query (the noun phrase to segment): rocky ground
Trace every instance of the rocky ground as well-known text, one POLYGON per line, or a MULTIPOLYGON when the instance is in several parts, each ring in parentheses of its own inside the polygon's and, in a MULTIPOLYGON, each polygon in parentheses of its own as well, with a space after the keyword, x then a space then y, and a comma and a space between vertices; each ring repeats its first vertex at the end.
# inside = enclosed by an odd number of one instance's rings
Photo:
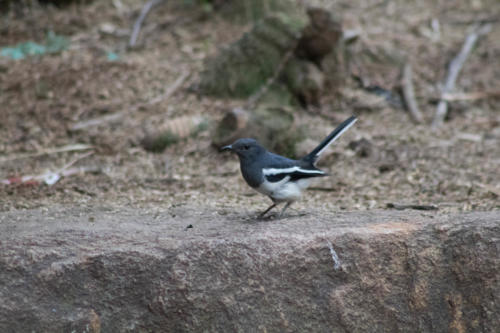
MULTIPOLYGON (((193 90, 206 57, 214 55, 219 47, 237 39, 250 25, 235 23, 215 13, 184 4, 159 5, 147 18, 135 50, 126 49, 131 26, 142 6, 142 1, 94 1, 89 4, 74 4, 60 8, 34 6, 2 14, 0 45, 9 46, 30 40, 43 41, 48 30, 69 37, 69 48, 61 53, 21 60, 0 59, 0 100, 2 119, 0 126, 0 178, 4 184, 0 185, 0 210, 48 207, 57 204, 91 207, 102 202, 113 206, 154 207, 208 207, 224 214, 236 211, 251 215, 265 208, 269 201, 248 188, 240 177, 236 157, 221 154, 211 145, 210 130, 229 108, 241 105, 246 101, 210 98, 197 95, 193 90), (201 116, 205 126, 159 153, 146 152, 140 142, 148 132, 171 126, 181 129, 201 116), (19 177, 71 169, 82 168, 87 171, 62 178, 51 187, 39 181, 20 182, 19 177), (88 149, 54 153, 54 149, 78 144, 89 145, 88 149), (167 99, 164 94, 176 83, 179 87, 167 99)), ((446 74, 446 65, 460 49, 465 37, 475 23, 492 23, 492 31, 480 40, 467 61, 457 82, 458 92, 486 92, 500 88, 500 27, 497 23, 499 5, 493 1, 443 3, 394 1, 377 3, 365 2, 321 2, 340 19, 344 28, 362 31, 353 49, 354 55, 381 49, 389 56, 403 56, 413 65, 416 94, 426 122, 415 126, 404 109, 371 100, 373 96, 349 80, 339 99, 326 91, 321 102, 321 112, 296 111, 299 121, 308 125, 307 142, 317 142, 348 115, 357 114, 360 122, 344 135, 319 164, 333 175, 316 184, 303 201, 293 206, 298 212, 385 209, 388 203, 436 205, 441 212, 499 209, 500 101, 497 97, 451 102, 449 116, 441 129, 432 132, 429 125, 434 115, 439 88, 446 74)), ((360 55, 352 73, 389 90, 399 85, 399 66, 371 66, 360 55)))

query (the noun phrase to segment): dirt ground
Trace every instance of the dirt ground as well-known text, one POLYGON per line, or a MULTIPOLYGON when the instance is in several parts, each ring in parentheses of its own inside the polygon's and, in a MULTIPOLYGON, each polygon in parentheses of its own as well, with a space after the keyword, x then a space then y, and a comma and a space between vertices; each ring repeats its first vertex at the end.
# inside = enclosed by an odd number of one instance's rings
MULTIPOLYGON (((213 209, 222 215, 237 211, 251 216, 266 208, 270 201, 250 189, 241 178, 237 157, 219 153, 211 144, 210 129, 231 107, 241 105, 245 101, 217 99, 197 95, 193 90, 206 57, 214 55, 218 48, 238 38, 249 27, 177 2, 157 7, 148 17, 139 38, 139 47, 133 50, 126 48, 132 25, 144 2, 131 0, 112 1, 96 0, 89 4, 75 4, 62 8, 36 6, 2 14, 0 25, 0 48, 31 40, 43 41, 48 30, 70 38, 69 49, 59 54, 15 60, 0 57, 0 181, 0 210, 70 205, 88 207, 99 205, 139 207, 157 207, 195 210, 200 207, 213 209), (168 127, 179 117, 189 124, 189 119, 203 117, 209 126, 157 153, 147 152, 140 143, 147 133, 168 127), (80 166, 86 171, 64 177, 52 185, 32 181, 21 183, 17 177, 37 175, 80 166), (53 149, 77 144, 90 145, 90 149, 54 153, 53 149), (161 98, 176 81, 182 84, 169 98, 161 98), (87 122, 95 119, 101 120, 94 124, 87 122), (119 55, 115 61, 109 55, 119 55)), ((446 75, 448 63, 458 52, 472 26, 477 23, 492 23, 492 30, 478 42, 457 80, 457 92, 500 91, 500 5, 497 0, 457 1, 315 1, 333 11, 342 22, 344 28, 362 31, 355 48, 382 49, 389 54, 401 54, 412 64, 417 98, 425 119, 425 124, 414 125, 405 110, 388 104, 373 106, 364 98, 368 94, 349 80, 349 92, 359 92, 361 97, 336 100, 327 91, 322 101, 321 114, 297 110, 299 121, 309 124, 309 140, 318 141, 351 113, 359 117, 358 123, 344 135, 318 165, 332 174, 322 179, 293 208, 297 211, 348 211, 386 208, 388 203, 434 205, 442 212, 500 209, 500 97, 450 102, 449 116, 440 130, 431 130, 430 123, 434 115, 439 88, 446 75), (364 145, 355 144, 363 138, 364 145)), ((391 88, 399 85, 399 76, 377 71, 377 66, 364 66, 364 73, 380 86, 391 88)))

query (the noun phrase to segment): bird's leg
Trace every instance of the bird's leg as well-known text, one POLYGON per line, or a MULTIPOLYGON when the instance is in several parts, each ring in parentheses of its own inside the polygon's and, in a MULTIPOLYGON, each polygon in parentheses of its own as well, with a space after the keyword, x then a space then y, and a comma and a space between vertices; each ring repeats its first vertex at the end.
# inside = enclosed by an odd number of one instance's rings
POLYGON ((281 211, 279 215, 279 218, 281 218, 286 209, 291 205, 293 201, 288 201, 285 205, 283 209, 281 211))
POLYGON ((259 218, 261 218, 265 216, 269 211, 275 207, 276 207, 276 205, 278 204, 274 203, 272 205, 263 212, 260 215, 259 213, 259 218))

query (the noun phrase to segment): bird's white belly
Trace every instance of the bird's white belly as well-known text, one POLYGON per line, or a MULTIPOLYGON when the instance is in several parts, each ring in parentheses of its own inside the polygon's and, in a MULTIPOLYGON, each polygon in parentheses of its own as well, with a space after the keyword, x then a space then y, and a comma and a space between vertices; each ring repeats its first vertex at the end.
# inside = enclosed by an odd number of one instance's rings
POLYGON ((284 179, 278 182, 268 182, 266 179, 256 190, 259 192, 270 197, 274 200, 279 202, 286 201, 295 201, 300 199, 303 190, 305 190, 310 184, 311 179, 301 179, 297 181, 291 182, 289 181, 289 177, 285 177, 284 179))

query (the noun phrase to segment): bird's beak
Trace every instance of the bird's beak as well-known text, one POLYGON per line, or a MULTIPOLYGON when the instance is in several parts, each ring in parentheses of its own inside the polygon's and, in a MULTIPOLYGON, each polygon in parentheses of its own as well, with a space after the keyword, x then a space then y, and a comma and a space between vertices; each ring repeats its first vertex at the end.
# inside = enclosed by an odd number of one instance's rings
POLYGON ((232 151, 233 148, 232 145, 229 145, 225 146, 221 148, 220 147, 220 151, 225 151, 227 150, 232 151))

